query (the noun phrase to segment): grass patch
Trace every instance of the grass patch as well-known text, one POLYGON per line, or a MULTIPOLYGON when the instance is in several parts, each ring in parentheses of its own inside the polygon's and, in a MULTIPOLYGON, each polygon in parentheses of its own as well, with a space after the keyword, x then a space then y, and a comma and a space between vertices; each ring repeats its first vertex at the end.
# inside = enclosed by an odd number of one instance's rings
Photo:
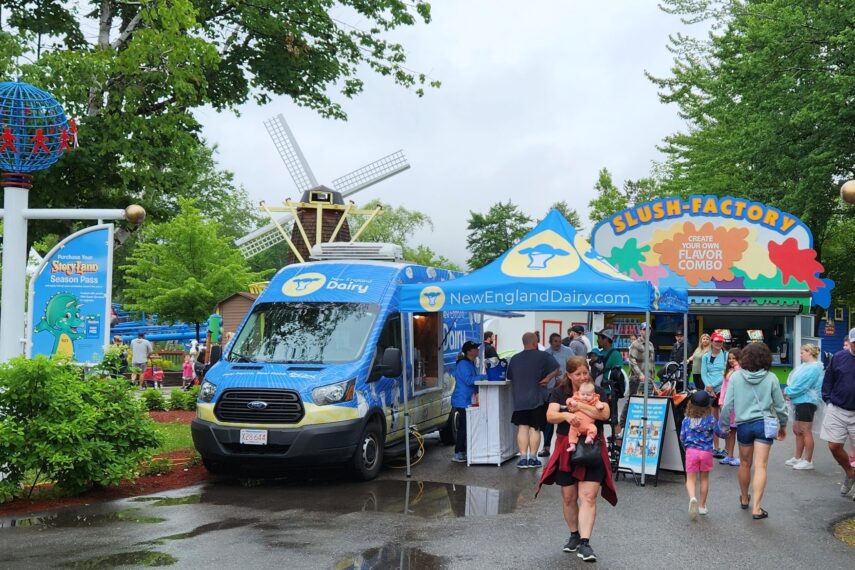
POLYGON ((161 445, 155 450, 155 454, 167 453, 175 450, 182 449, 193 448, 193 443, 191 433, 190 425, 184 423, 173 422, 169 423, 156 423, 156 429, 162 437, 163 441, 161 445))
POLYGON ((850 547, 855 547, 855 517, 837 523, 834 527, 834 535, 850 547))

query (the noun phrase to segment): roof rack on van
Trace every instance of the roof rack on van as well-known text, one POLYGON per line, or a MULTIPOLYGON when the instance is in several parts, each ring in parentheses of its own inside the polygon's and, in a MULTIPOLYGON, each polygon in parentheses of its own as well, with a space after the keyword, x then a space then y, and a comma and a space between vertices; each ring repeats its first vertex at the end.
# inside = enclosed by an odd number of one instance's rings
POLYGON ((398 262, 403 261, 403 251, 401 246, 395 244, 385 243, 357 242, 328 242, 314 245, 311 250, 311 259, 320 260, 378 260, 398 262))

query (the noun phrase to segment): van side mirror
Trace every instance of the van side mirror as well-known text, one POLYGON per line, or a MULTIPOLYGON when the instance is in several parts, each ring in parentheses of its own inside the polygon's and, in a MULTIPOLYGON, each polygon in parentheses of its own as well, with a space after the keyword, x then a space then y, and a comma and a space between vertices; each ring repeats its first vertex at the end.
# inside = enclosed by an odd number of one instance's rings
POLYGON ((381 377, 393 378, 401 376, 403 372, 402 363, 402 352, 399 348, 387 347, 384 351, 381 357, 381 361, 375 365, 370 374, 368 382, 373 382, 377 380, 381 377))

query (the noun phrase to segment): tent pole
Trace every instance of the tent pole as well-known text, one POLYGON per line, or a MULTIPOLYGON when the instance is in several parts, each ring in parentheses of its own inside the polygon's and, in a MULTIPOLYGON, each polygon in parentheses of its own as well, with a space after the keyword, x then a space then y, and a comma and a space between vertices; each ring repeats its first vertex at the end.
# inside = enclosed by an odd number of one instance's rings
POLYGON ((646 470, 647 444, 648 406, 648 390, 650 379, 649 358, 650 334, 650 312, 646 310, 645 314, 644 347, 644 376, 643 396, 642 437, 641 486, 645 486, 646 470))
MULTIPOLYGON (((408 359, 406 351, 403 358, 404 362, 402 378, 403 384, 404 410, 405 444, 406 466, 406 477, 411 478, 410 438, 410 421, 408 399, 408 388, 407 367, 408 359)), ((412 347, 413 335, 409 335, 409 339, 407 343, 403 344, 405 340, 407 340, 405 320, 401 318, 401 325, 402 345, 409 349, 409 354, 412 355, 413 351, 412 347)), ((412 313, 407 313, 407 322, 412 322, 412 313)))
POLYGON ((684 391, 688 392, 689 382, 689 377, 687 361, 688 359, 688 349, 688 312, 683 314, 683 329, 684 337, 683 356, 684 378, 684 391))

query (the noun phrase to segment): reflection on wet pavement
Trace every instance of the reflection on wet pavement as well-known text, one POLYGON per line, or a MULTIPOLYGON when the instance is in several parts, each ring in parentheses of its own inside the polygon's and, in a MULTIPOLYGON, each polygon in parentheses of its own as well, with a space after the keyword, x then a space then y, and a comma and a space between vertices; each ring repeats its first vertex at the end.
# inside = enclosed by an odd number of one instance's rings
POLYGON ((333 570, 375 570, 379 569, 390 570, 441 570, 447 567, 443 558, 432 555, 416 548, 409 548, 394 544, 387 544, 381 547, 367 550, 356 556, 343 560, 333 566, 333 570))
POLYGON ((159 567, 172 565, 177 562, 176 558, 168 554, 154 551, 134 551, 132 552, 101 556, 77 561, 73 561, 62 564, 63 568, 84 569, 108 569, 131 565, 151 567, 159 567))
POLYGON ((201 498, 201 494, 190 495, 177 497, 141 497, 132 499, 132 502, 150 502, 152 506, 158 507, 165 506, 170 506, 190 504, 198 504, 201 498))
POLYGON ((342 514, 357 512, 378 512, 407 514, 425 518, 448 518, 489 516, 514 512, 524 501, 520 491, 419 481, 383 480, 357 484, 341 483, 303 484, 299 486, 284 482, 269 482, 264 485, 275 492, 248 496, 244 490, 225 484, 207 485, 200 502, 220 505, 230 505, 275 511, 298 509, 315 512, 342 514))
POLYGON ((140 515, 141 509, 131 508, 108 513, 90 514, 82 514, 67 510, 51 515, 39 517, 32 517, 0 521, 0 528, 23 527, 68 528, 104 526, 119 522, 144 523, 156 523, 163 522, 167 519, 140 515))

